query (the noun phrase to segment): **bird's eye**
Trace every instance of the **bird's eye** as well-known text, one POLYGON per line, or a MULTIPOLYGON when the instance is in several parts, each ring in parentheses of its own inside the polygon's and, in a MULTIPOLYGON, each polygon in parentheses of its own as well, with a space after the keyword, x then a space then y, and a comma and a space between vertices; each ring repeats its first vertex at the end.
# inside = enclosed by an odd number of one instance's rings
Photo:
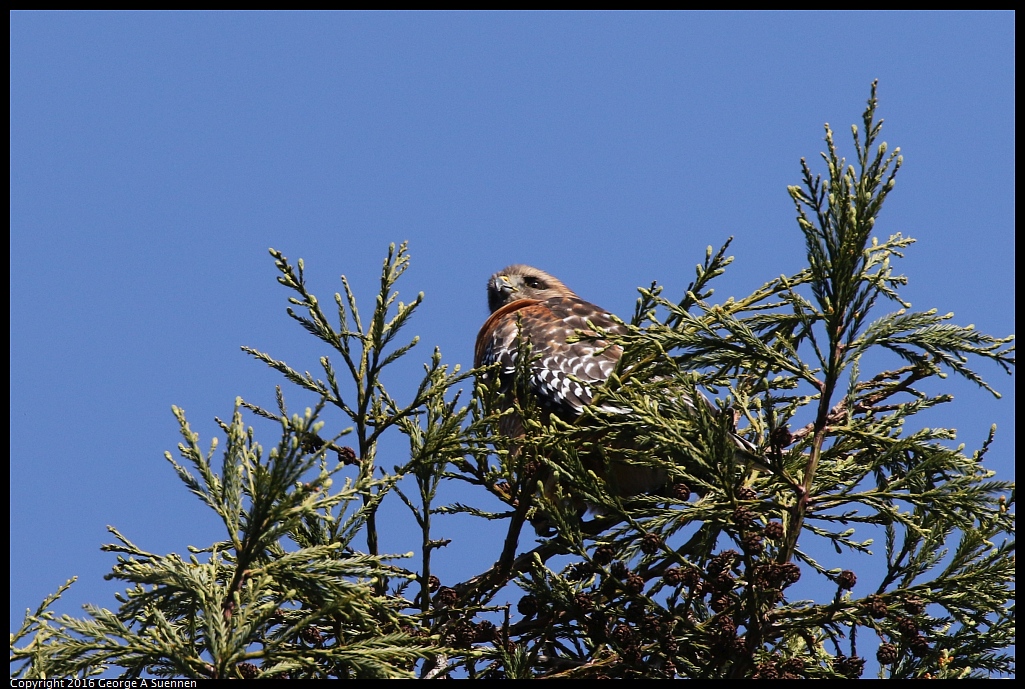
POLYGON ((535 277, 529 276, 524 277, 524 282, 531 288, 535 289, 539 289, 543 288, 543 283, 535 277))

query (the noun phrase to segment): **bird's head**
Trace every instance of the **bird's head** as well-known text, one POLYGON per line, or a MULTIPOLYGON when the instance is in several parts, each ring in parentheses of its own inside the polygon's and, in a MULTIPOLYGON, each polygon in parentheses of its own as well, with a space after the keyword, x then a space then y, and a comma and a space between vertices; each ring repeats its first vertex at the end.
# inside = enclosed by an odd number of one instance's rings
POLYGON ((492 313, 505 305, 522 299, 530 299, 545 300, 556 297, 577 296, 556 278, 541 270, 526 265, 516 264, 505 268, 490 277, 487 287, 489 308, 492 313))

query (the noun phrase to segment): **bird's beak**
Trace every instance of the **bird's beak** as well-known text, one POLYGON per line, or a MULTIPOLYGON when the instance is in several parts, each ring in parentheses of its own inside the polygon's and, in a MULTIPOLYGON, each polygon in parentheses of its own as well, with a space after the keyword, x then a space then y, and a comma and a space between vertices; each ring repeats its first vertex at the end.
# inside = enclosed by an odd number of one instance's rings
POLYGON ((517 290, 507 275, 495 275, 492 286, 495 291, 501 292, 507 295, 517 290))
POLYGON ((488 289, 488 302, 489 310, 493 313, 504 305, 513 301, 517 298, 514 294, 518 291, 510 277, 505 275, 494 275, 489 282, 488 289))

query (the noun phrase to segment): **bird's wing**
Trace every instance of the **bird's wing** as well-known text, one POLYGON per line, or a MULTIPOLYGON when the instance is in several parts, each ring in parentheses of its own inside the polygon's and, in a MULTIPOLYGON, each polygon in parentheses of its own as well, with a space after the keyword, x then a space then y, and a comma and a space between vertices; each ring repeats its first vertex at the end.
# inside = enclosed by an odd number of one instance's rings
POLYGON ((519 300, 496 310, 481 329, 475 349, 475 361, 478 366, 501 362, 500 376, 510 379, 515 374, 521 336, 530 347, 531 357, 528 375, 530 388, 540 403, 549 409, 570 418, 577 416, 593 397, 593 389, 609 377, 621 355, 621 349, 598 337, 593 327, 618 334, 624 330, 608 313, 589 303, 574 297, 560 297, 546 300, 519 300))

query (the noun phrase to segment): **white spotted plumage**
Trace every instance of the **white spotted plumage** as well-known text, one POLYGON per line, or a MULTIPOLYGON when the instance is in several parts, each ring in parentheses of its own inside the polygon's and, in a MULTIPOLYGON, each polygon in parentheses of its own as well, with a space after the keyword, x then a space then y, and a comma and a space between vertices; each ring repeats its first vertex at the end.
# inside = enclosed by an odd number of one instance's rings
POLYGON ((623 334, 625 328, 607 312, 580 298, 557 279, 542 271, 528 266, 513 265, 492 276, 488 284, 488 301, 493 313, 479 332, 474 365, 481 366, 500 363, 500 389, 505 393, 511 384, 522 340, 530 349, 532 360, 527 373, 531 391, 544 408, 568 420, 578 415, 593 398, 595 388, 610 377, 621 354, 620 348, 598 337, 595 327, 612 334, 623 334))

